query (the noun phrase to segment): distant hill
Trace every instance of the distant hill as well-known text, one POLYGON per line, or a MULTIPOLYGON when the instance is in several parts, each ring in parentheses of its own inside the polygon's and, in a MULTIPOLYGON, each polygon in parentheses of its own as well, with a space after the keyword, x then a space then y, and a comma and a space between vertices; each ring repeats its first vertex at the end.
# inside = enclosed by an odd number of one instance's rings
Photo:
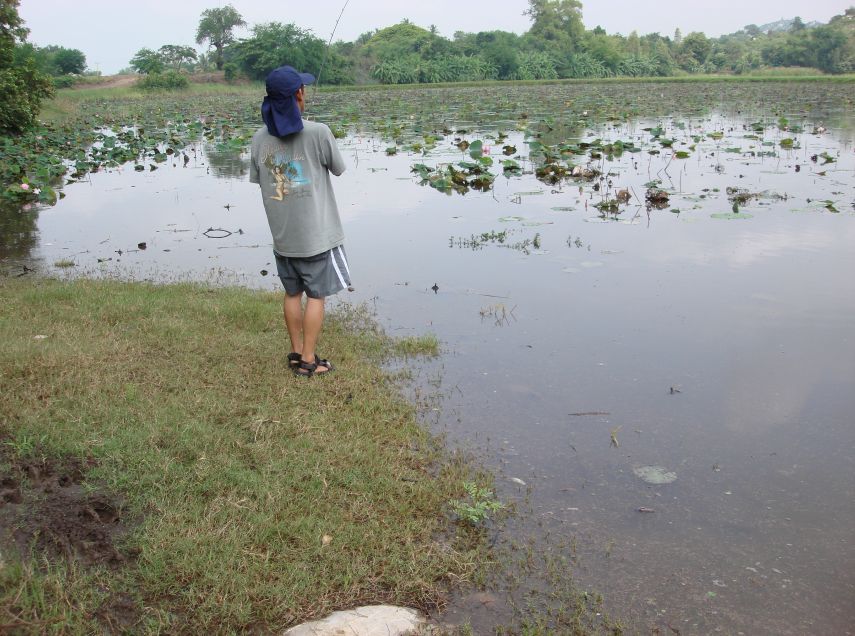
MULTIPOLYGON (((773 33, 790 31, 796 18, 790 19, 783 19, 773 22, 761 25, 757 25, 759 32, 764 33, 774 32, 773 33)), ((822 25, 823 23, 815 21, 804 23, 805 28, 814 28, 822 25)), ((747 26, 742 30, 746 31, 750 28, 747 26)))

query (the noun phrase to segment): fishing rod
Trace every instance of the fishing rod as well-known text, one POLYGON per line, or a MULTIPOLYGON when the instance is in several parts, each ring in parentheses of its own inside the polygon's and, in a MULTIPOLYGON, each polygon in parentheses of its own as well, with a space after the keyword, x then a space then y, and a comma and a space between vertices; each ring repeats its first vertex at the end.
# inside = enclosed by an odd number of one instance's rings
POLYGON ((330 48, 336 31, 344 12, 348 5, 350 0, 345 0, 341 10, 335 23, 329 39, 322 63, 317 76, 312 95, 313 102, 317 92, 320 85, 322 73, 326 66, 329 55, 330 48))

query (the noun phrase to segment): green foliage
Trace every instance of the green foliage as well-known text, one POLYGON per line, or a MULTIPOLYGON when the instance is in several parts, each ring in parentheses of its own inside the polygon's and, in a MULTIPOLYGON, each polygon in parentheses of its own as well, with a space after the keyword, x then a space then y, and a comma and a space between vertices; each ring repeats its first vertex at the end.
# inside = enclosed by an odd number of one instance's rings
POLYGON ((189 84, 187 76, 175 70, 170 70, 163 72, 151 73, 142 78, 136 85, 140 89, 148 91, 155 90, 177 90, 186 88, 189 84))
POLYGON ((489 519, 491 514, 504 508, 503 504, 495 499, 493 491, 486 488, 480 488, 473 482, 467 482, 463 484, 468 496, 468 500, 454 500, 450 502, 454 513, 460 521, 473 526, 481 525, 489 519))
POLYGON ((834 18, 829 24, 816 27, 795 29, 788 32, 769 36, 762 45, 762 60, 773 66, 791 66, 817 68, 825 72, 836 74, 850 72, 855 68, 855 18, 845 15, 834 18))
POLYGON ((52 78, 52 85, 55 89, 68 88, 72 87, 75 83, 75 79, 70 76, 58 76, 52 78))
POLYGON ((147 48, 143 48, 138 51, 130 61, 130 67, 139 73, 146 74, 161 73, 165 68, 165 63, 159 52, 147 48))
POLYGON ((601 60, 586 52, 580 52, 570 57, 570 58, 562 70, 562 77, 579 78, 600 78, 609 77, 614 74, 611 70, 607 68, 601 60))
POLYGON ((712 51, 713 46, 712 41, 707 38, 703 33, 693 32, 684 37, 681 43, 677 50, 677 61, 681 69, 690 72, 703 72, 706 63, 712 51))
POLYGON ((585 33, 584 26, 582 22, 582 3, 578 0, 529 0, 529 8, 525 13, 532 21, 532 26, 526 36, 532 48, 545 51, 553 55, 557 59, 565 58, 578 48, 585 33))
POLYGON ((179 70, 183 64, 187 65, 197 60, 197 52, 191 46, 174 45, 162 45, 158 51, 158 55, 164 64, 171 65, 175 70, 179 70))
POLYGON ((248 77, 258 80, 263 80, 271 70, 286 64, 305 72, 313 73, 317 78, 323 61, 326 43, 313 35, 311 31, 302 29, 293 24, 286 24, 272 22, 253 26, 251 37, 237 42, 229 47, 228 52, 231 61, 237 64, 248 77))
POLYGON ((530 30, 522 36, 507 31, 456 32, 452 41, 438 34, 436 28, 425 29, 406 20, 382 29, 366 32, 352 42, 338 42, 326 51, 322 41, 294 25, 270 24, 255 26, 252 37, 227 47, 225 55, 251 77, 260 80, 273 68, 285 62, 317 75, 322 64, 326 84, 369 83, 400 84, 498 80, 529 80, 567 78, 662 77, 690 73, 750 73, 762 68, 764 64, 812 67, 837 74, 855 68, 855 15, 836 16, 827 27, 812 28, 802 25, 785 33, 765 34, 755 27, 714 39, 696 31, 683 37, 678 28, 673 39, 656 33, 641 35, 633 31, 629 36, 611 35, 599 27, 586 32, 581 19, 582 3, 578 0, 529 0, 527 14, 532 22, 530 30))
POLYGON ((53 87, 49 78, 38 67, 33 59, 16 60, 16 45, 23 42, 27 32, 17 11, 18 0, 3 0, 0 4, 0 133, 19 132, 32 125, 38 116, 42 100, 53 93, 53 87))
POLYGON ((519 78, 520 56, 520 38, 515 34, 503 31, 478 32, 475 39, 478 54, 490 64, 495 70, 497 79, 515 79, 519 78))
POLYGON ((37 47, 27 42, 22 42, 15 46, 13 59, 16 65, 25 64, 29 59, 40 72, 57 77, 72 74, 82 74, 86 68, 86 61, 85 56, 81 51, 74 49, 68 49, 57 46, 37 47))
POLYGON ((558 75, 554 61, 550 55, 541 51, 525 51, 520 54, 516 77, 521 80, 541 80, 556 79, 558 75))
POLYGON ((43 49, 51 55, 51 64, 54 70, 55 75, 82 74, 86 68, 86 57, 82 51, 75 49, 69 49, 57 46, 50 46, 43 49))
POLYGON ((238 76, 239 70, 238 66, 234 62, 229 62, 224 64, 223 71, 224 69, 224 79, 228 82, 232 82, 236 80, 238 76))
POLYGON ((206 41, 215 49, 214 60, 217 70, 222 70, 224 63, 224 50, 234 40, 233 29, 246 24, 242 17, 233 6, 229 4, 224 7, 208 9, 203 12, 196 32, 196 43, 202 44, 206 41))
POLYGON ((452 51, 451 43, 446 39, 425 29, 405 21, 396 25, 379 30, 366 42, 362 50, 363 55, 375 60, 386 60, 403 57, 415 54, 422 59, 435 59, 446 55, 452 51))

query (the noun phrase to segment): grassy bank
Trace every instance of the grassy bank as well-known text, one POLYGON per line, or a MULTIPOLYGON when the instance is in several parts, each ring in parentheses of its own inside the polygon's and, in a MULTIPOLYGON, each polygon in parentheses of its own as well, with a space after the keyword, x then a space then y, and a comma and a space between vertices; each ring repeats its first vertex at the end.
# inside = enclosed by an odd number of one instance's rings
POLYGON ((405 402, 378 362, 397 352, 435 353, 435 340, 390 342, 360 310, 342 309, 330 317, 320 352, 338 364, 333 376, 309 379, 293 377, 286 367, 287 342, 281 324, 280 296, 243 290, 101 282, 20 281, 0 280, 0 474, 4 487, 0 509, 0 629, 23 633, 123 631, 192 633, 242 631, 269 632, 334 609, 381 601, 430 608, 440 602, 447 581, 465 579, 473 570, 472 555, 454 548, 443 513, 450 499, 461 496, 464 472, 417 423, 414 407, 405 402), (65 530, 75 522, 101 522, 103 532, 65 530))

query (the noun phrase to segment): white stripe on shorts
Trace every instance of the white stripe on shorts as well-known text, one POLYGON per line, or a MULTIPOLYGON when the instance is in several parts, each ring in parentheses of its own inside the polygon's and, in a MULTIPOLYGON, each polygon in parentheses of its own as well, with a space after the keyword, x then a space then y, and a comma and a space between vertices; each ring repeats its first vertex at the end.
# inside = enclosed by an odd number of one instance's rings
POLYGON ((333 265, 335 271, 343 288, 349 287, 344 278, 336 260, 334 253, 331 250, 330 255, 331 261, 333 265))
POLYGON ((349 277, 351 276, 350 270, 346 260, 344 252, 341 246, 338 246, 334 249, 337 249, 339 253, 342 264, 349 277))

